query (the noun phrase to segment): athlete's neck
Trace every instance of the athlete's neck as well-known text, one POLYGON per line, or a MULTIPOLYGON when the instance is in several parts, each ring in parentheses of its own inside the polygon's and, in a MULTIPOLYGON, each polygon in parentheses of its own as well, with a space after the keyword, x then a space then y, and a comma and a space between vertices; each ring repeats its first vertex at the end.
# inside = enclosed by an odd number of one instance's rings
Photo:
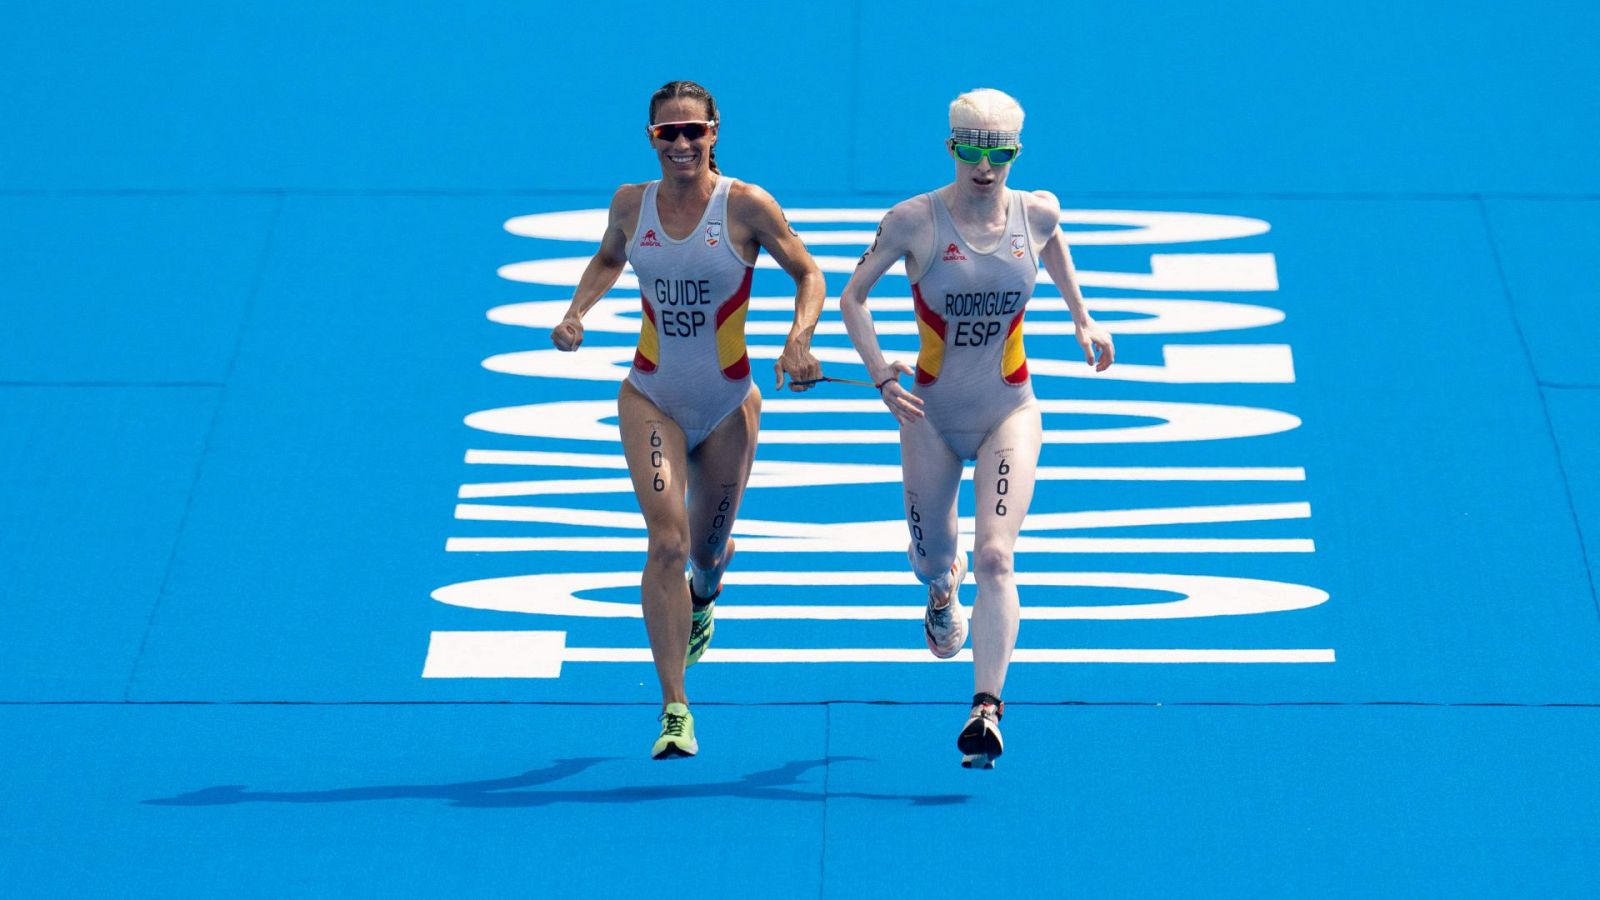
POLYGON ((708 169, 701 172, 686 176, 664 175, 660 182, 658 189, 659 195, 668 202, 674 204, 694 201, 705 202, 712 194, 719 176, 708 169))
POLYGON ((941 195, 956 221, 977 224, 1003 223, 1008 213, 1009 191, 1002 186, 983 192, 972 186, 957 181, 947 187, 941 195))

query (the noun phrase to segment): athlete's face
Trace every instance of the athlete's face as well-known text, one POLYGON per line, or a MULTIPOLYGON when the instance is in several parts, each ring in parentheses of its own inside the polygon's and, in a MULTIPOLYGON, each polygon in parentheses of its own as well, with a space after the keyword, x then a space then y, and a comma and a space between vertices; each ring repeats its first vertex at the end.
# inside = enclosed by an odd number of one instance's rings
MULTIPOLYGON (((716 125, 697 138, 691 140, 682 128, 672 141, 651 137, 651 143, 657 154, 665 177, 693 178, 709 168, 710 151, 717 139, 716 125)), ((664 101, 657 108, 653 124, 683 122, 704 122, 710 119, 705 101, 693 98, 679 97, 664 101)))
MULTIPOLYGON (((957 185, 984 195, 1002 192, 1013 164, 993 165, 986 154, 975 164, 962 162, 954 153, 954 140, 946 140, 946 148, 955 164, 957 185)), ((1015 129, 1003 122, 988 120, 970 127, 998 131, 1015 129)))

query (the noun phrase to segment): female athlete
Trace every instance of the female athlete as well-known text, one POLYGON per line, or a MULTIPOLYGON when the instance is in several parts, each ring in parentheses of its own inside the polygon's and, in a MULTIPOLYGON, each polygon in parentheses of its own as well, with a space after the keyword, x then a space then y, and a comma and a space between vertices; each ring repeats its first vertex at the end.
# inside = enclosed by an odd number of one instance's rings
POLYGON ((648 134, 662 171, 660 180, 621 186, 613 197, 601 246, 583 273, 565 317, 551 335, 561 350, 576 350, 583 341, 582 315, 613 286, 629 262, 640 281, 643 318, 635 359, 617 398, 621 439, 633 486, 648 529, 648 552, 641 585, 643 614, 662 694, 661 732, 651 751, 659 759, 694 755, 699 750, 685 686, 685 669, 698 660, 713 636, 715 600, 735 547, 730 535, 753 461, 762 396, 751 381, 744 329, 755 259, 763 248, 796 281, 795 320, 775 369, 778 384, 817 380, 821 368, 808 349, 826 292, 822 274, 773 198, 762 188, 721 175, 714 158, 720 121, 712 94, 694 82, 674 80, 651 95, 648 134))
POLYGON ((1101 372, 1113 363, 1112 339, 1086 312, 1060 225, 1060 204, 1050 192, 1010 190, 1006 179, 1021 150, 1022 109, 1012 97, 993 89, 963 93, 950 105, 947 149, 956 164, 954 182, 894 205, 841 295, 841 311, 852 341, 900 427, 905 510, 911 535, 909 554, 915 576, 929 587, 923 628, 929 649, 941 659, 957 655, 966 638, 966 620, 957 595, 968 566, 958 547, 957 497, 964 461, 974 460, 975 534, 973 566, 978 587, 972 620, 975 693, 970 717, 957 739, 965 767, 991 768, 1004 749, 998 722, 1003 714, 1002 692, 1020 615, 1012 552, 1032 497, 1042 434, 1041 414, 1029 380, 1021 326, 1041 261, 1066 300, 1087 362, 1101 372), (911 283, 920 344, 916 368, 883 357, 866 305, 867 293, 895 262, 902 260, 911 283), (898 383, 899 373, 914 376, 909 390, 898 383))

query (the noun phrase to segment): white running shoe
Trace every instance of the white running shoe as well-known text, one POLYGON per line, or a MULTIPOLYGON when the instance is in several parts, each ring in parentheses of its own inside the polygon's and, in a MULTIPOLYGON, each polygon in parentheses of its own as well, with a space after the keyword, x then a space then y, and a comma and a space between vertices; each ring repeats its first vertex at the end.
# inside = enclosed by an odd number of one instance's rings
POLYGON ((962 766, 966 768, 993 769, 997 758, 1003 753, 1003 741, 999 727, 999 722, 1003 715, 1004 703, 989 693, 975 694, 970 718, 958 737, 958 749, 963 753, 962 766))
POLYGON ((958 552, 951 567, 951 586, 947 595, 939 595, 935 586, 929 585, 929 597, 925 613, 925 637, 930 650, 937 658, 946 659, 953 657, 961 650, 966 638, 966 617, 959 600, 959 590, 966 573, 965 554, 958 552))

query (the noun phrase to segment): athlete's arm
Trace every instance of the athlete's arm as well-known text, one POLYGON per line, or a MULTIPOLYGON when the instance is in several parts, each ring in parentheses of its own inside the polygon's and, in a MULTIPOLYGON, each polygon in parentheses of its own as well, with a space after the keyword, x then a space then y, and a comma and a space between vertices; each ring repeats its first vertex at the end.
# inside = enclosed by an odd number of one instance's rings
POLYGON ((889 211, 879 225, 874 241, 863 255, 840 297, 841 314, 851 341, 863 361, 874 384, 881 384, 880 394, 893 415, 902 425, 922 416, 922 400, 899 385, 898 374, 914 374, 914 369, 902 360, 888 361, 881 350, 866 302, 869 291, 896 261, 912 257, 916 248, 921 248, 926 236, 918 225, 927 217, 918 214, 914 201, 903 201, 889 211))
POLYGON ((1040 260, 1063 296, 1074 321, 1076 338, 1085 355, 1086 363, 1103 372, 1112 365, 1114 358, 1113 342, 1109 334, 1087 312, 1077 280, 1069 248, 1059 228, 1060 206, 1058 199, 1048 191, 1036 191, 1024 197, 1031 228, 1036 233, 1049 235, 1040 253, 1040 260))
MULTIPOLYGON (((746 183, 738 183, 730 200, 758 243, 796 283, 795 317, 781 355, 775 364, 776 389, 782 390, 786 373, 792 383, 814 381, 821 376, 821 367, 810 351, 811 341, 824 304, 826 290, 824 277, 816 263, 772 196, 760 187, 746 183)), ((790 384, 791 391, 806 391, 811 386, 790 384)))
POLYGON ((584 270, 562 322, 552 330, 551 339, 557 348, 564 351, 576 350, 582 343, 584 335, 581 317, 610 290, 621 274, 627 262, 626 252, 629 226, 636 224, 643 190, 641 185, 624 185, 615 192, 610 205, 607 224, 599 249, 584 270))

